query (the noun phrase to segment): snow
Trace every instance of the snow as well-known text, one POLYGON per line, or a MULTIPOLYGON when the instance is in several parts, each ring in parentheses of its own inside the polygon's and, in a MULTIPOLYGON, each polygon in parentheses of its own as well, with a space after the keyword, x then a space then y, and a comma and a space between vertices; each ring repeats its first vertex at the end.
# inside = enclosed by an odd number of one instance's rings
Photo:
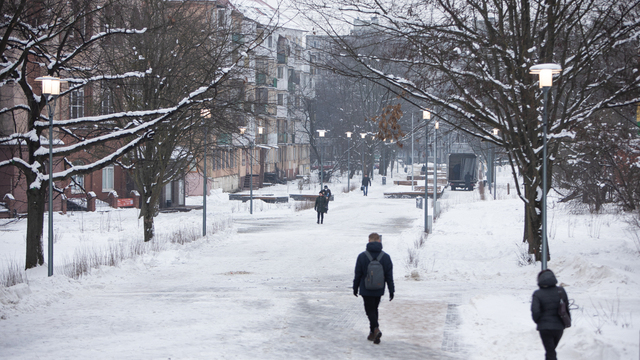
MULTIPOLYGON (((93 212, 54 213, 54 276, 48 278, 46 266, 28 270, 28 283, 0 289, 0 358, 23 359, 37 354, 46 358, 149 359, 357 359, 542 359, 544 351, 528 309, 541 264, 518 266, 522 253, 523 205, 515 193, 508 168, 499 168, 497 201, 487 193, 484 201, 478 192, 448 191, 438 201, 443 212, 433 225, 433 233, 422 238, 423 210, 416 208, 414 199, 385 199, 383 193, 404 188, 390 184, 407 174, 394 174, 383 187, 377 174, 366 198, 359 190, 345 195, 346 178, 329 184, 335 198, 322 226, 317 224, 313 209, 294 211, 293 204, 270 204, 255 200, 253 216, 248 213, 249 203, 228 200, 228 194, 213 189, 207 199, 208 236, 201 238, 203 211, 161 213, 155 220, 159 249, 125 260, 116 266, 102 266, 76 281, 61 274, 61 266, 77 253, 104 252, 110 247, 124 246, 141 240, 143 226, 136 209, 103 209, 93 212), (385 295, 380 307, 381 344, 377 347, 366 340, 368 326, 361 299, 353 297, 351 285, 355 260, 373 230, 382 234, 384 249, 393 258, 396 295, 391 303, 385 295), (198 233, 196 241, 180 245, 166 241, 178 231, 198 233), (509 181, 512 194, 505 194, 509 181)), ((549 198, 549 220, 550 265, 574 302, 573 327, 566 330, 558 348, 559 359, 636 359, 638 355, 638 324, 633 321, 640 309, 639 263, 640 235, 624 221, 624 216, 612 210, 595 216, 549 198)), ((0 272, 23 259, 26 221, 0 220, 0 272)), ((300 193, 296 182, 254 190, 255 195, 300 193)), ((315 195, 320 185, 315 182, 301 192, 315 195)), ((203 197, 188 198, 188 204, 200 205, 203 197)))

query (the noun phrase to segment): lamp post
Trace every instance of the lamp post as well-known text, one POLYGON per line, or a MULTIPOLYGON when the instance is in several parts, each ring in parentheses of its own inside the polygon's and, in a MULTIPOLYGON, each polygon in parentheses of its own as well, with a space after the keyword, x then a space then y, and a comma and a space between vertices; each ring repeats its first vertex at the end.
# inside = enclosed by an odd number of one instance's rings
POLYGON ((347 131, 346 133, 348 140, 348 182, 347 193, 351 192, 350 191, 350 144, 352 132, 347 131))
POLYGON ((35 80, 42 82, 42 95, 45 95, 45 104, 48 108, 49 128, 49 177, 48 200, 49 204, 48 219, 48 258, 47 262, 48 266, 48 276, 53 276, 53 155, 53 118, 57 99, 60 93, 60 83, 63 82, 59 78, 51 76, 37 77, 35 80), (48 95, 53 101, 53 107, 49 102, 48 95))
POLYGON ((362 176, 364 177, 366 169, 365 163, 364 161, 365 157, 364 156, 365 144, 365 140, 367 133, 360 133, 361 138, 363 139, 362 142, 362 157, 361 155, 362 161, 363 172, 362 176))
POLYGON ((435 121, 434 126, 434 171, 433 175, 434 183, 434 197, 433 210, 433 214, 434 222, 437 216, 437 207, 436 209, 437 201, 437 131, 439 128, 439 121, 435 121))
MULTIPOLYGON (((250 214, 252 214, 252 186, 253 180, 252 165, 253 155, 254 141, 250 139, 249 140, 249 144, 250 172, 250 214)), ((241 136, 242 135, 244 135, 247 129, 246 127, 241 127, 239 128, 241 136)), ((246 177, 246 173, 245 171, 245 175, 246 177)))
MULTIPOLYGON (((250 159, 250 177, 251 175, 250 182, 250 214, 254 213, 253 212, 253 161, 255 141, 251 141, 250 146, 250 152, 251 150, 250 159)), ((258 133, 259 135, 263 135, 264 127, 258 125, 257 130, 258 128, 258 133)), ((255 138, 255 134, 254 132, 254 136, 255 138)))
MULTIPOLYGON (((493 145, 492 148, 493 155, 492 158, 492 164, 493 168, 492 172, 493 182, 493 196, 495 201, 496 199, 497 188, 496 171, 496 156, 495 145, 493 145)), ((497 137, 499 133, 499 129, 495 128, 494 127, 493 132, 494 137, 497 137)))
POLYGON ((412 123, 411 128, 411 188, 413 192, 414 190, 414 137, 413 139, 414 133, 414 115, 412 111, 411 118, 412 123))
POLYGON ((202 236, 206 236, 206 200, 208 180, 207 177, 207 138, 208 134, 207 127, 207 119, 211 119, 211 113, 209 109, 201 109, 201 115, 203 119, 202 121, 204 126, 204 150, 203 173, 203 231, 202 236))
MULTIPOLYGON (((323 188, 323 176, 324 178, 323 171, 323 166, 324 168, 323 162, 323 158, 324 146, 323 144, 320 153, 320 190, 324 189, 323 188)), ((315 130, 317 131, 320 138, 324 138, 325 134, 328 130, 315 130)))
POLYGON ((530 69, 530 73, 539 75, 539 87, 543 89, 544 98, 543 117, 543 189, 542 193, 543 197, 542 212, 542 245, 541 264, 542 270, 547 269, 548 246, 547 233, 547 133, 548 121, 547 117, 548 95, 549 88, 553 85, 553 75, 562 72, 560 65, 547 63, 533 66, 530 69))
MULTIPOLYGON (((428 129, 425 125, 426 146, 425 147, 425 179, 424 200, 425 202, 424 207, 424 229, 425 233, 430 233, 430 226, 428 220, 428 188, 427 173, 428 173, 427 169, 428 161, 427 162, 428 156, 427 157, 428 149, 428 129)), ((431 113, 427 110, 423 110, 423 118, 427 123, 429 119, 430 121, 431 113)))

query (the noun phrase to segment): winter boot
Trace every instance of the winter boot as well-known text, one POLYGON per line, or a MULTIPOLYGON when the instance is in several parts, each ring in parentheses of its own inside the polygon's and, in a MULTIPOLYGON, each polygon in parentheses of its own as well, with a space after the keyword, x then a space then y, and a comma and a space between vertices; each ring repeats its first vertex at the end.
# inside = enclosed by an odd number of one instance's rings
POLYGON ((372 331, 371 330, 367 338, 368 341, 373 341, 374 339, 374 332, 372 331))
POLYGON ((379 328, 375 328, 373 334, 373 343, 376 344, 380 344, 380 339, 382 335, 381 330, 380 332, 379 328))

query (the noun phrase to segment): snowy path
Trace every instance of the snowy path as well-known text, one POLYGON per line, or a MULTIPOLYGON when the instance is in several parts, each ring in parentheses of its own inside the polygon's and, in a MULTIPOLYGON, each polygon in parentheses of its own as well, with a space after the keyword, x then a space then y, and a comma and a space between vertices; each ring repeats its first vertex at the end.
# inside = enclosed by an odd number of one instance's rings
POLYGON ((459 301, 458 286, 451 282, 439 287, 433 283, 404 280, 405 245, 407 233, 422 214, 415 206, 415 200, 385 200, 374 186, 369 197, 362 197, 359 192, 337 195, 322 226, 315 223, 315 212, 236 214, 237 234, 224 241, 198 245, 195 251, 173 252, 129 266, 136 268, 134 276, 129 268, 94 272, 78 290, 65 293, 49 306, 14 316, 2 322, 0 341, 1 359, 17 359, 39 354, 40 358, 187 359, 321 359, 459 359, 464 357, 455 335, 457 316, 455 303, 459 301), (380 304, 382 343, 379 347, 366 340, 368 326, 361 299, 353 296, 351 286, 355 258, 364 248, 369 232, 383 233, 383 245, 394 261, 397 292, 393 302, 388 302, 388 293, 380 304))

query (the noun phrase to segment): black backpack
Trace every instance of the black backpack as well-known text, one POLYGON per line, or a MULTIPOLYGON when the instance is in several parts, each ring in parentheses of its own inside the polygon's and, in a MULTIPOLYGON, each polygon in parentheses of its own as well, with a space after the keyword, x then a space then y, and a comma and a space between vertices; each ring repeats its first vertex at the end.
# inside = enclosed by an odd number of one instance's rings
POLYGON ((368 257, 370 261, 367 268, 367 274, 365 280, 365 288, 368 290, 377 290, 384 289, 385 285, 384 269, 380 261, 385 253, 382 250, 379 255, 374 259, 371 254, 367 251, 365 251, 366 256, 368 257))

